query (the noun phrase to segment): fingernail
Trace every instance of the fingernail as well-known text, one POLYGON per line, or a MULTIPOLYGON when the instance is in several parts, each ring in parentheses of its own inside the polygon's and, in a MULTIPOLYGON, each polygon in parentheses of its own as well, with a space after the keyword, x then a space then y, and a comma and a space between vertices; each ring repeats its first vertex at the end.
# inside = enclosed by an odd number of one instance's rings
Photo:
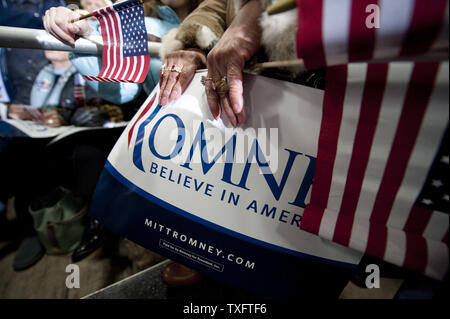
POLYGON ((236 129, 237 123, 236 118, 232 118, 231 121, 231 122, 234 128, 235 127, 236 129))
POLYGON ((239 114, 242 110, 242 109, 238 104, 234 104, 233 107, 233 109, 234 113, 239 114))
POLYGON ((160 104, 164 106, 166 103, 167 105, 167 101, 168 102, 166 97, 163 97, 161 100, 160 104))
POLYGON ((246 114, 243 108, 243 111, 241 113, 237 114, 238 121, 238 125, 242 125, 245 124, 246 120, 246 114))

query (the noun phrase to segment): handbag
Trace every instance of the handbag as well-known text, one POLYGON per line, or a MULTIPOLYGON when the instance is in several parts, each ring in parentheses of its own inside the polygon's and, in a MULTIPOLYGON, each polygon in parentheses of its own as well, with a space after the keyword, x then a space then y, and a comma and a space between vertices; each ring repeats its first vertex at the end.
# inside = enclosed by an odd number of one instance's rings
POLYGON ((45 248, 48 254, 65 254, 74 250, 81 242, 84 230, 83 217, 87 212, 87 206, 82 198, 75 196, 68 190, 60 188, 59 193, 60 199, 53 205, 35 210, 32 209, 32 205, 30 205, 29 210, 33 218, 35 229, 41 242, 45 248))

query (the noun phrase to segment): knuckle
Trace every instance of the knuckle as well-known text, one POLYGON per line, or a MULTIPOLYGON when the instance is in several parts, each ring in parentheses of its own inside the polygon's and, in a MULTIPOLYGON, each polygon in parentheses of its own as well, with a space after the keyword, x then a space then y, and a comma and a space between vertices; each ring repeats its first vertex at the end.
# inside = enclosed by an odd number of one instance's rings
POLYGON ((54 22, 58 25, 62 25, 63 24, 63 20, 59 17, 55 17, 54 22))

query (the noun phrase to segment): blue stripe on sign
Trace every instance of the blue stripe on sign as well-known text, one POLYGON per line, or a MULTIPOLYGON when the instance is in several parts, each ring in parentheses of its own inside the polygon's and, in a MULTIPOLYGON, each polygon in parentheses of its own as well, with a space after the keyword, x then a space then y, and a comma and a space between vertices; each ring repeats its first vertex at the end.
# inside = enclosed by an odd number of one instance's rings
POLYGON ((154 196, 146 191, 137 186, 127 179, 114 168, 108 159, 105 164, 105 169, 121 183, 126 187, 152 202, 164 208, 205 226, 242 240, 267 248, 306 259, 327 264, 334 266, 343 267, 351 269, 356 269, 357 265, 349 263, 332 260, 307 254, 299 252, 262 241, 242 234, 228 229, 191 214, 154 196))
POLYGON ((148 118, 143 121, 139 127, 137 135, 133 153, 133 162, 136 167, 142 171, 145 172, 142 162, 142 145, 144 137, 145 132, 145 128, 152 120, 158 113, 162 107, 159 103, 151 113, 148 118))

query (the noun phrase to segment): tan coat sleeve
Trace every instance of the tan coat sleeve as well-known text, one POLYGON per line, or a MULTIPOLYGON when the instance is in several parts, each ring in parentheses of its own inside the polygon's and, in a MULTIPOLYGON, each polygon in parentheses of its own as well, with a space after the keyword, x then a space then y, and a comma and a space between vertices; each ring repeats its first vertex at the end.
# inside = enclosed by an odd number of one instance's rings
POLYGON ((185 19, 182 23, 179 28, 173 29, 162 39, 162 46, 160 52, 161 57, 164 57, 167 53, 185 48, 199 48, 203 50, 210 50, 219 39, 233 19, 233 4, 234 0, 205 0, 190 14, 185 19))

